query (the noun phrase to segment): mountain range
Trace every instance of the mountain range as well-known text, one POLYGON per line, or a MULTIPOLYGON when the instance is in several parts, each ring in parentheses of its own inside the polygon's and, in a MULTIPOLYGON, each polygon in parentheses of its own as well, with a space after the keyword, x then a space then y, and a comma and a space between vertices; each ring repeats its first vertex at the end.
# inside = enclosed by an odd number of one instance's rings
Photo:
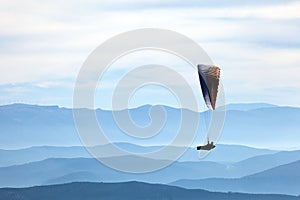
POLYGON ((230 193, 210 192, 198 189, 196 190, 190 190, 177 187, 158 184, 152 184, 136 182, 112 183, 94 183, 83 182, 79 183, 72 183, 59 185, 41 186, 26 188, 4 188, 0 189, 0 200, 8 200, 6 199, 15 200, 54 200, 52 199, 61 200, 69 199, 76 200, 83 200, 81 199, 90 200, 99 199, 114 200, 125 199, 123 200, 155 199, 190 200, 196 199, 225 200, 238 200, 242 199, 257 200, 299 200, 300 197, 286 195, 262 194, 252 194, 230 193))
MULTIPOLYGON (((32 162, 37 161, 41 161, 48 158, 74 158, 79 157, 86 158, 90 158, 92 157, 84 147, 82 146, 60 147, 56 146, 38 146, 29 148, 9 150, 0 149, 0 167, 4 167, 14 165, 18 165, 32 162)), ((239 145, 232 145, 218 144, 216 148, 206 157, 202 161, 209 161, 223 163, 233 163, 257 156, 262 155, 272 154, 278 152, 274 150, 262 149, 253 148, 239 145)), ((114 145, 129 152, 136 153, 145 153, 154 151, 163 148, 163 146, 142 146, 126 143, 115 143, 101 146, 94 147, 99 149, 99 151, 103 151, 109 146, 114 145)), ((196 162, 201 161, 198 156, 199 152, 197 151, 195 147, 189 147, 183 156, 178 160, 182 162, 187 161, 192 161, 196 162)), ((121 156, 120 154, 115 156, 121 156)))
POLYGON ((209 179, 195 180, 178 180, 170 184, 187 188, 198 188, 205 189, 213 191, 228 191, 252 193, 269 193, 300 195, 300 176, 298 172, 300 168, 300 160, 295 162, 283 165, 261 172, 251 175, 236 179, 213 178, 209 179))
MULTIPOLYGON (((222 135, 214 150, 203 160, 199 160, 199 152, 195 150, 196 145, 202 144, 206 127, 202 126, 198 129, 198 134, 193 144, 180 159, 163 169, 154 172, 141 174, 124 173, 107 167, 91 156, 81 144, 73 119, 72 109, 55 106, 41 106, 21 104, 16 104, 0 106, 0 187, 29 187, 39 185, 64 184, 57 187, 79 186, 65 183, 80 182, 114 182, 135 181, 173 185, 191 189, 203 189, 222 192, 268 193, 299 195, 300 177, 296 174, 300 169, 300 150, 283 151, 279 148, 275 150, 269 150, 276 146, 290 149, 299 146, 298 142, 300 138, 298 133, 300 121, 300 108, 284 107, 268 104, 259 103, 255 104, 233 104, 227 105, 226 118, 222 135), (257 146, 261 148, 248 147, 257 146)), ((142 141, 124 134, 118 127, 114 120, 113 112, 109 110, 94 110, 107 136, 112 143, 93 147, 104 153, 110 145, 115 145, 124 150, 138 154, 156 151, 163 147, 173 138, 180 123, 180 109, 164 106, 167 116, 165 125, 159 135, 142 141)), ((133 163, 135 155, 126 155, 103 155, 102 160, 118 162, 133 166, 148 165, 158 162, 165 162, 165 160, 143 158, 141 163, 133 163)), ((140 107, 117 112, 129 112, 134 122, 140 126, 144 126, 151 122, 149 115, 150 104, 140 107)), ((16 197, 27 189, 3 189, 3 195, 14 194, 10 191, 18 191, 11 197, 16 197)), ((199 113, 201 119, 210 117, 210 111, 199 113)), ((39 194, 39 188, 45 188, 52 190, 52 186, 31 188, 39 194)), ((183 147, 173 146, 174 150, 183 147)), ((280 199, 286 196, 273 196, 280 199)), ((249 199, 258 197, 249 195, 249 199)), ((82 186, 88 183, 77 183, 82 186)), ((139 185, 145 184, 133 182, 139 185)))
MULTIPOLYGON (((0 149, 18 149, 33 146, 81 146, 80 138, 77 133, 73 119, 72 109, 65 108, 61 108, 57 106, 41 106, 21 104, 13 104, 11 105, 0 106, 0 128, 1 132, 0 137, 0 149)), ((295 133, 299 131, 300 117, 300 108, 290 107, 282 107, 266 104, 246 104, 243 109, 243 104, 237 104, 233 105, 229 105, 226 114, 226 118, 220 142, 221 143, 239 144, 264 148, 281 147, 287 148, 299 146, 300 135, 295 133)), ((181 110, 179 109, 164 106, 167 116, 165 125, 160 134, 147 140, 138 140, 123 133, 116 124, 112 111, 97 109, 96 114, 103 130, 108 138, 112 142, 125 142, 145 146, 168 144, 174 137, 180 123, 181 110)), ((148 113, 150 105, 148 105, 128 110, 134 122, 142 126, 151 122, 148 113)), ((202 143, 205 138, 205 126, 200 126, 194 144, 202 143)), ((209 114, 207 112, 200 113, 200 119, 207 118, 209 122, 209 114)))
MULTIPOLYGON (((186 161, 182 162, 177 161, 165 168, 155 172, 140 174, 123 173, 107 167, 94 158, 49 158, 45 160, 0 168, 0 187, 24 187, 49 184, 68 183, 76 181, 116 182, 129 181, 133 180, 145 182, 158 183, 169 183, 183 187, 192 188, 201 188, 205 185, 210 186, 204 181, 224 181, 224 178, 230 178, 236 180, 258 173, 262 173, 266 171, 292 163, 300 160, 300 151, 287 151, 257 156, 235 163, 222 163, 207 161, 195 161, 191 162, 186 161), (204 184, 198 184, 198 181, 199 181, 204 184), (188 184, 191 182, 196 184, 188 184)), ((123 156, 119 157, 112 157, 104 158, 126 164, 137 165, 148 163, 152 164, 156 162, 162 162, 159 160, 154 160, 145 158, 138 163, 128 162, 134 160, 129 156, 123 156)), ((298 165, 292 170, 284 171, 284 176, 290 176, 287 174, 294 174, 298 169, 298 165)), ((259 188, 255 191, 255 187, 259 184, 253 184, 253 190, 245 192, 261 192, 259 188)), ((240 191, 235 188, 227 190, 223 187, 224 191, 240 191)), ((214 189, 214 184, 209 188, 204 187, 204 189, 214 189)), ((222 187, 223 182, 215 185, 222 187)), ((295 180, 300 177, 294 176, 295 180)), ((290 190, 281 190, 283 191, 290 192, 290 190)), ((283 180, 283 185, 286 183, 283 180)))

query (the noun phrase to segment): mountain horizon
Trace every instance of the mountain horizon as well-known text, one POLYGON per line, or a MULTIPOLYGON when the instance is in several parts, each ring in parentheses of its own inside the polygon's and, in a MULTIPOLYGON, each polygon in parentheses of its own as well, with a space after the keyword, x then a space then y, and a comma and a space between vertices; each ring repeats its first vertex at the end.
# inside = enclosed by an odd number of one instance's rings
MULTIPOLYGON (((300 108, 300 107, 296 106, 288 105, 278 105, 273 103, 261 102, 256 102, 252 103, 246 102, 244 102, 239 103, 229 103, 225 104, 226 110, 238 110, 245 111, 249 110, 262 108, 279 107, 289 107, 300 108)), ((37 104, 32 103, 28 103, 14 102, 15 103, 1 104, 0 103, 0 108, 3 107, 16 107, 21 106, 21 107, 25 106, 34 107, 34 106, 39 107, 58 108, 65 109, 75 109, 72 107, 61 106, 57 104, 41 104, 37 103, 37 104)), ((156 106, 161 106, 176 109, 185 109, 190 110, 187 108, 183 108, 170 105, 160 104, 151 104, 147 103, 142 105, 116 110, 114 110, 114 111, 131 110, 146 107, 144 108, 156 106)), ((96 107, 92 109, 90 108, 75 108, 78 109, 89 109, 94 110, 113 111, 113 110, 109 108, 108 108, 106 108, 96 107)), ((209 109, 206 109, 202 111, 194 111, 197 112, 204 112, 208 110, 209 109)))
MULTIPOLYGON (((236 144, 258 148, 277 149, 281 150, 286 149, 296 148, 300 145, 295 141, 300 140, 300 136, 294 133, 298 131, 298 124, 300 124, 300 108, 275 106, 269 104, 262 103, 258 104, 243 104, 229 105, 226 111, 226 116, 221 138, 218 143, 229 144, 236 144), (275 138, 283 138, 285 139, 279 140, 275 138), (285 126, 280 125, 284 122, 285 126)), ((0 149, 16 149, 33 146, 80 146, 81 142, 74 123, 72 109, 65 108, 61 108, 57 106, 41 106, 22 104, 9 104, 11 105, 0 106, 0 128, 3 132, 0 135, 0 140, 3 141, 0 145, 0 149)), ((118 127, 114 119, 112 111, 96 109, 97 118, 101 117, 100 123, 105 133, 106 131, 111 142, 124 142, 136 144, 144 146, 163 145, 168 144, 175 135, 181 118, 180 109, 169 107, 164 107, 167 115, 165 125, 160 134, 146 141, 137 140, 124 134, 118 127)), ((148 105, 128 110, 134 122, 141 126, 145 126, 151 122, 148 111, 150 107, 148 105)), ((197 136, 194 141, 194 146, 203 143, 207 126, 202 124, 197 131, 197 136)), ((205 119, 209 122, 210 112, 200 112, 200 118, 205 119)))
POLYGON ((51 200, 55 199, 62 200, 68 199, 77 200, 85 199, 86 200, 91 200, 97 198, 102 198, 114 200, 123 199, 137 200, 140 199, 165 199, 184 200, 188 199, 190 200, 202 198, 204 199, 217 200, 235 200, 244 199, 267 200, 298 200, 299 197, 288 195, 262 194, 254 194, 238 193, 228 192, 230 193, 212 192, 199 189, 195 190, 191 190, 173 186, 158 184, 154 184, 132 181, 131 182, 111 183, 78 182, 45 186, 38 186, 26 188, 0 188, 0 199, 5 200, 13 198, 12 200, 30 199, 33 200, 51 200))
POLYGON ((299 187, 300 183, 300 176, 296 173, 294 173, 300 169, 300 160, 278 166, 256 173, 239 178, 214 178, 195 180, 179 180, 170 184, 173 185, 183 187, 191 189, 201 188, 201 189, 217 191, 222 192, 226 192, 230 191, 235 192, 256 193, 281 194, 300 195, 299 187))

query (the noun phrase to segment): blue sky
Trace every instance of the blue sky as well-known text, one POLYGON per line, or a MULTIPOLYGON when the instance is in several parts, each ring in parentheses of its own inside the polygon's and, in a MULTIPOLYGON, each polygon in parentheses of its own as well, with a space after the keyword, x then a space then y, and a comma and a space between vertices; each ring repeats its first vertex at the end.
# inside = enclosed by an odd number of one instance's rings
MULTIPOLYGON (((0 104, 20 103, 41 104, 55 104, 60 106, 71 107, 74 82, 82 64, 89 54, 100 44, 111 37, 125 31, 141 28, 158 28, 169 29, 184 34, 200 44, 216 64, 222 68, 222 76, 227 103, 246 102, 267 102, 281 105, 300 106, 300 84, 298 80, 300 69, 300 1, 225 1, 218 0, 210 1, 191 1, 187 2, 179 1, 130 1, 125 0, 109 1, 78 0, 72 1, 32 1, 0 1, 0 58, 1 62, 0 87, 0 104)), ((156 52, 144 52, 140 54, 130 55, 112 66, 101 84, 106 87, 100 91, 106 98, 98 97, 96 107, 109 108, 113 85, 125 71, 139 64, 147 64, 140 61, 148 60, 157 64, 167 63, 177 66, 179 70, 185 64, 171 56, 156 52)), ((132 107, 146 103, 175 105, 174 97, 165 90, 154 87, 145 87, 132 101, 132 107)), ((196 92, 199 88, 193 72, 181 70, 191 82, 196 92)))

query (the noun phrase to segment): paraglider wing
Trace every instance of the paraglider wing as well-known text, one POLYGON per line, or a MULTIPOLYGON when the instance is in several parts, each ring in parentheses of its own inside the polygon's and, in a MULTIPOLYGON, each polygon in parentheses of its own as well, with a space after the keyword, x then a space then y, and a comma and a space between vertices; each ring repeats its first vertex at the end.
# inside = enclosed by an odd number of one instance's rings
POLYGON ((217 96, 219 83, 220 75, 220 68, 216 66, 210 65, 206 65, 200 64, 196 67, 198 68, 198 72, 200 83, 201 88, 204 100, 208 108, 213 109, 214 111, 216 104, 217 96))

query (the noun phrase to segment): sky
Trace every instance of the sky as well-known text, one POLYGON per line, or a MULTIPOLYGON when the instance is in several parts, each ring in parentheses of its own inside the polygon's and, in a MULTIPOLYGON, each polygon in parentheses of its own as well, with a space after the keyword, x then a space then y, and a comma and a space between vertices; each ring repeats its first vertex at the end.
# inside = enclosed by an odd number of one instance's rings
MULTIPOLYGON (((123 32, 141 28, 155 28, 168 29, 185 35, 198 43, 208 54, 215 64, 221 67, 222 71, 221 75, 226 97, 226 103, 240 103, 265 102, 279 105, 300 106, 300 84, 298 80, 300 69, 300 2, 289 0, 281 1, 277 0, 243 1, 232 0, 228 1, 215 0, 211 1, 168 1, 148 0, 142 1, 134 0, 96 1, 92 0, 54 1, 0 1, 0 95, 0 104, 23 103, 46 105, 58 105, 64 107, 72 107, 74 83, 82 65, 90 53, 98 46, 110 38, 123 32)), ((199 86, 194 72, 185 69, 186 62, 164 52, 154 51, 135 52, 119 60, 111 66, 103 78, 95 95, 95 106, 107 109, 111 108, 111 101, 114 84, 118 82, 124 73, 136 66, 147 64, 161 64, 174 66, 189 81, 195 92, 199 91, 199 86)), ((164 104, 173 106, 177 105, 175 96, 163 88, 156 86, 147 86, 137 91, 130 102, 132 107, 144 104, 164 104)))

